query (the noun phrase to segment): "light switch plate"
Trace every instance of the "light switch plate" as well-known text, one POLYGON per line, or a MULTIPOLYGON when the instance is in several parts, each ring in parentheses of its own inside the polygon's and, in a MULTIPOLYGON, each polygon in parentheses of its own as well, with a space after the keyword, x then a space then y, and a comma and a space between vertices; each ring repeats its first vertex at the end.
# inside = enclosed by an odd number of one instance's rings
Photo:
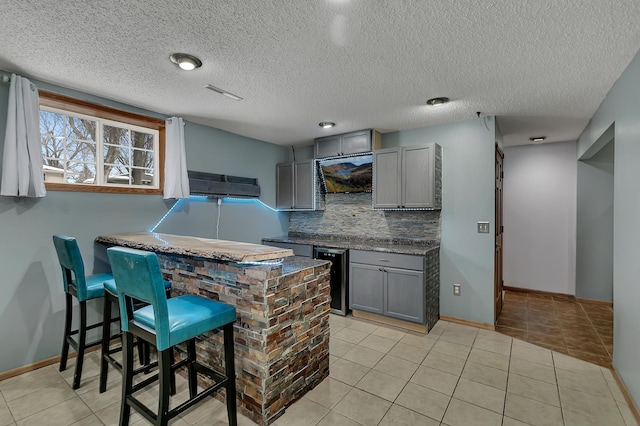
POLYGON ((477 232, 480 233, 490 233, 490 222, 486 221, 478 221, 477 226, 477 232))
POLYGON ((454 296, 460 296, 460 284, 454 284, 453 287, 453 292, 454 296))

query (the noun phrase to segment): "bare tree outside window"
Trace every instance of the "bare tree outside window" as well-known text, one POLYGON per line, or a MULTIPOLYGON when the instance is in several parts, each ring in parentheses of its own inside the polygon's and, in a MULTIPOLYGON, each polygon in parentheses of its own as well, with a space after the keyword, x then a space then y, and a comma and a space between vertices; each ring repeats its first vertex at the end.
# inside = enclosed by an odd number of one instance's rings
POLYGON ((51 109, 40 109, 40 126, 44 164, 45 181, 72 184, 98 185, 149 186, 158 185, 154 176, 154 164, 156 153, 157 133, 152 130, 144 131, 136 127, 104 120, 87 118, 51 109), (99 178, 96 174, 100 166, 103 174, 99 178), (102 158, 96 157, 100 151, 102 158))
POLYGON ((47 190, 61 191, 146 194, 162 194, 163 179, 165 119, 153 117, 69 97, 65 95, 42 90, 40 94, 40 126, 43 162, 43 173, 47 190))
POLYGON ((96 165, 96 144, 95 140, 96 128, 96 121, 74 117, 64 114, 47 111, 40 111, 40 124, 44 164, 54 169, 62 170, 62 181, 66 183, 83 183, 89 180, 93 181, 95 177, 96 165))

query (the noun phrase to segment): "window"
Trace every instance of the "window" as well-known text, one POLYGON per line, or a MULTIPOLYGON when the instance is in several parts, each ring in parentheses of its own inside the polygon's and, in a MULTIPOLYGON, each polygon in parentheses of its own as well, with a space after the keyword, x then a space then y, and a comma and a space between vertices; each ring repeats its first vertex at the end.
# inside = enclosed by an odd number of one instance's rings
POLYGON ((40 131, 42 140, 43 170, 46 188, 50 190, 139 193, 162 194, 162 185, 164 157, 164 120, 152 118, 90 103, 47 92, 40 92, 40 131))

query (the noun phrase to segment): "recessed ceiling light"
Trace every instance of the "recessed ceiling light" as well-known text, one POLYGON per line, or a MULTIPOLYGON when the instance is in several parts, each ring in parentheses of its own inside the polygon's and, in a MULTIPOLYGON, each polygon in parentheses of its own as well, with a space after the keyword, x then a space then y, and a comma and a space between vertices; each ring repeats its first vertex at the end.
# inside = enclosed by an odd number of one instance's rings
POLYGON ((546 136, 537 136, 533 137, 529 137, 530 141, 535 142, 544 142, 542 141, 546 140, 546 136))
POLYGON ((324 122, 324 121, 319 123, 319 126, 325 129, 331 128, 335 126, 336 124, 333 122, 324 122))
POLYGON ((449 98, 445 97, 435 97, 437 98, 433 98, 426 101, 426 104, 432 106, 439 106, 449 102, 449 98))
POLYGON ((170 55, 170 60, 179 67, 183 70, 189 71, 202 66, 202 62, 195 56, 183 53, 175 53, 170 55))

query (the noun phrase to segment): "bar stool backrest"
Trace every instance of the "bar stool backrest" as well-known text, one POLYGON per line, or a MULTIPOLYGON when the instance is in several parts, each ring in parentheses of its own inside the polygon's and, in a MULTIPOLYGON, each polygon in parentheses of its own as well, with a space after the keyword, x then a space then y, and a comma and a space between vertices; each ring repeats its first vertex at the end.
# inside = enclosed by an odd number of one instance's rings
POLYGON ((156 253, 121 247, 110 247, 107 251, 118 292, 121 321, 121 327, 124 332, 129 332, 129 322, 133 320, 131 298, 148 303, 153 307, 157 348, 169 348, 169 327, 167 302, 164 283, 158 259, 156 253))
POLYGON ((64 287, 64 291, 75 295, 79 301, 83 301, 87 299, 87 293, 85 277, 84 265, 76 239, 72 237, 61 235, 53 235, 53 241, 62 271, 64 287))

